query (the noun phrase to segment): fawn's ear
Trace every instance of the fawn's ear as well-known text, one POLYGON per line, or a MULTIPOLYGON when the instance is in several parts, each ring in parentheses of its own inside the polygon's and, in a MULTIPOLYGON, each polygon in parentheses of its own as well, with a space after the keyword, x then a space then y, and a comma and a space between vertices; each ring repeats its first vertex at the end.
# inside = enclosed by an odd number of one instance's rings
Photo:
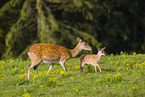
POLYGON ((107 48, 105 47, 102 48, 103 50, 107 48))
POLYGON ((80 43, 83 41, 78 37, 77 36, 77 41, 80 43))
POLYGON ((98 48, 98 51, 100 51, 100 48, 98 48))

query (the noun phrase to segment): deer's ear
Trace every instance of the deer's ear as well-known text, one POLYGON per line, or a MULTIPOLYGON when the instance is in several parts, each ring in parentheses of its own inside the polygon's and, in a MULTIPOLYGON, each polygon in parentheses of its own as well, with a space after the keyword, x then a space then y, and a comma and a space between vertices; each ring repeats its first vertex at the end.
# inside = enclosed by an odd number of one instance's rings
POLYGON ((102 48, 103 50, 107 48, 105 47, 102 48))
POLYGON ((77 41, 80 43, 83 41, 78 37, 77 36, 77 41))

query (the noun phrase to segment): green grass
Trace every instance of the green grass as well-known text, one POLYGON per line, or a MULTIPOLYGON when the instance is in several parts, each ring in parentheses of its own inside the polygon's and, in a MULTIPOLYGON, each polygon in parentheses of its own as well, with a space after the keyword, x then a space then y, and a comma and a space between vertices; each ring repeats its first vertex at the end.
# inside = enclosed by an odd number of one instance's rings
POLYGON ((40 64, 38 70, 40 75, 36 75, 32 67, 30 75, 30 79, 28 82, 27 75, 27 65, 32 61, 22 61, 21 59, 13 60, 0 61, 0 93, 1 97, 23 97, 21 96, 28 97, 40 97, 38 96, 45 97, 59 97, 57 96, 64 97, 66 96, 71 97, 85 97, 85 96, 89 97, 93 96, 94 97, 120 97, 124 96, 124 97, 128 96, 129 97, 143 97, 145 94, 145 56, 144 54, 140 54, 126 55, 123 54, 119 55, 113 55, 103 56, 101 59, 100 63, 99 63, 103 73, 99 73, 99 69, 97 68, 98 73, 95 73, 94 68, 92 65, 85 65, 84 68, 84 72, 82 73, 79 72, 79 68, 80 64, 79 58, 74 58, 69 60, 66 64, 67 69, 67 73, 65 74, 60 64, 55 64, 51 72, 49 73, 48 74, 49 65, 51 64, 46 64, 42 62, 40 64))

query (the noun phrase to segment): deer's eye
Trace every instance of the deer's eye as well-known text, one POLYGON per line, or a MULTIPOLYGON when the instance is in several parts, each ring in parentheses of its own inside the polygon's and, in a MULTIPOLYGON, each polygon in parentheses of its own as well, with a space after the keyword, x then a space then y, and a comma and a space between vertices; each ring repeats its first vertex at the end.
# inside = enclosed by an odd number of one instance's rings
POLYGON ((86 44, 87 43, 83 44, 86 45, 86 44))

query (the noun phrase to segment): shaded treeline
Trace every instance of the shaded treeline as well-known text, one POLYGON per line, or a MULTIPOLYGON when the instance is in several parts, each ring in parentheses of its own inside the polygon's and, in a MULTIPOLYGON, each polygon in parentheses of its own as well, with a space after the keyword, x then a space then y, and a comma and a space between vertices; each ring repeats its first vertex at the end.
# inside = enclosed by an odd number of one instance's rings
MULTIPOLYGON (((91 45, 93 49, 92 53, 97 53, 97 48, 100 47, 106 46, 106 52, 111 53, 119 53, 120 51, 124 51, 129 53, 135 51, 141 53, 145 52, 145 0, 1 0, 0 7, 0 54, 1 58, 16 58, 18 57, 27 58, 27 54, 28 50, 32 45, 36 43, 43 42, 51 43, 67 47, 68 48, 74 48, 77 43, 75 37, 79 37, 91 45)), ((84 53, 89 53, 91 52, 81 52, 84 53)))

